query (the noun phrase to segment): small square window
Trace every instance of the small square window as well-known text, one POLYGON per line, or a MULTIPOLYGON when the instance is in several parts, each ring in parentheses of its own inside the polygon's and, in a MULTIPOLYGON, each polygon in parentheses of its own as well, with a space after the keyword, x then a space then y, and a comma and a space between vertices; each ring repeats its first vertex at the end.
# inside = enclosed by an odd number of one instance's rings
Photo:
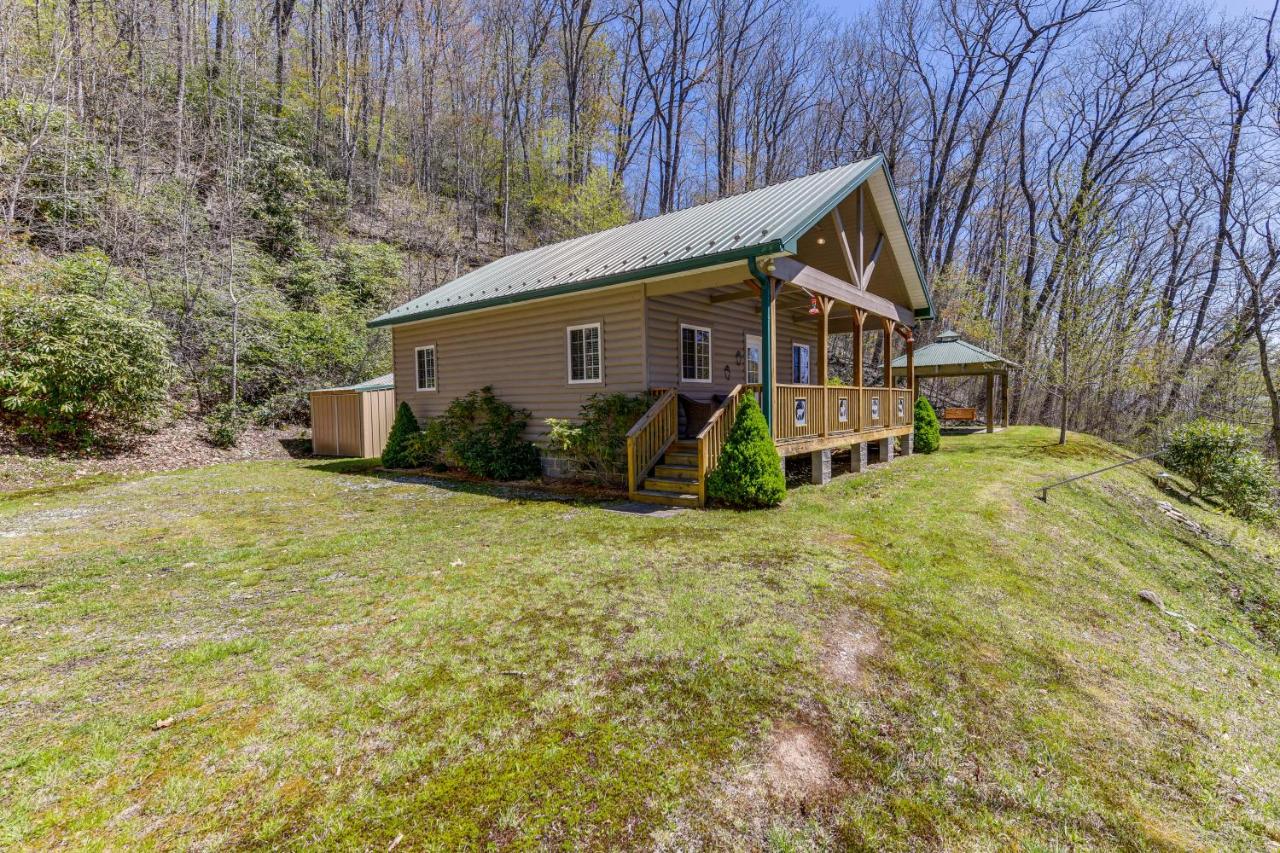
POLYGON ((568 372, 570 384, 587 383, 598 383, 602 381, 602 340, 600 323, 571 327, 567 328, 568 347, 568 372))
POLYGON ((415 350, 417 391, 435 391, 437 387, 436 349, 434 345, 420 347, 415 350))

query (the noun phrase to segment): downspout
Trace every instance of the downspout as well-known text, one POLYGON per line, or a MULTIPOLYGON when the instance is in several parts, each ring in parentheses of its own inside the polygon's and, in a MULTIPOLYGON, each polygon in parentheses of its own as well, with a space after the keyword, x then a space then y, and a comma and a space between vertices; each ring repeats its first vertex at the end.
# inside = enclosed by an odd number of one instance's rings
POLYGON ((772 337, 773 314, 772 285, 767 276, 761 272, 754 257, 748 257, 747 262, 749 271, 759 284, 761 299, 761 358, 762 408, 772 436, 773 428, 773 363, 775 355, 772 337))

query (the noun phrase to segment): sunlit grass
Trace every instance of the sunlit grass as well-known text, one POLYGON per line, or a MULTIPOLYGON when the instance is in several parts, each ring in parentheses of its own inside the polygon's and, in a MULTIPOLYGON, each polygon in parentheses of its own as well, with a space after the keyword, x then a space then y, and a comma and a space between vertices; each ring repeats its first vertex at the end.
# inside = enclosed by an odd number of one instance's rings
POLYGON ((1181 507, 1231 544, 1214 544, 1159 511, 1151 466, 1135 466, 1035 499, 1033 485, 1118 459, 1114 450, 1082 437, 1062 452, 1047 430, 1015 429, 999 435, 944 439, 943 452, 791 492, 783 509, 764 513, 696 512, 665 519, 612 514, 593 504, 531 499, 483 488, 394 481, 371 475, 367 462, 252 463, 24 493, 0 502, 0 720, 0 845, 134 847, 289 845, 417 849, 485 847, 865 847, 1095 847, 1255 849, 1280 840, 1280 641, 1268 620, 1280 601, 1276 538, 1192 505, 1181 507), (760 761, 764 731, 783 720, 805 720, 829 742, 838 780, 816 809, 767 802, 763 824, 741 814, 725 791, 760 761), (859 686, 828 681, 819 663, 825 630, 837 618, 859 620, 882 638, 882 651, 859 686), (1136 596, 1154 590, 1180 618, 1165 617, 1136 596))

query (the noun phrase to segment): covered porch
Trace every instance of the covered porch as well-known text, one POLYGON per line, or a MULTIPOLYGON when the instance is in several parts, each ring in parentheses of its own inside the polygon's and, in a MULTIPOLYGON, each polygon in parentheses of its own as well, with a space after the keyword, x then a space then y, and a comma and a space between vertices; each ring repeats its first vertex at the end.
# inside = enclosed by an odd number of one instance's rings
MULTIPOLYGON (((914 419, 915 370, 913 328, 916 313, 869 288, 887 242, 882 230, 874 240, 867 239, 861 188, 848 200, 857 224, 851 240, 837 208, 798 244, 798 253, 748 261, 744 276, 689 291, 677 282, 654 285, 646 294, 650 347, 648 358, 654 404, 628 435, 628 488, 633 499, 698 506, 706 504, 706 478, 715 468, 742 399, 749 393, 759 402, 781 457, 810 455, 813 482, 829 481, 832 451, 851 450, 853 471, 866 467, 870 444, 881 462, 892 460, 900 441, 902 453, 910 453, 914 419), (669 343, 706 332, 709 387, 687 381, 688 350, 672 351, 669 343), (845 375, 831 375, 831 336, 850 335, 850 363, 845 375), (727 333, 744 341, 730 363, 727 353, 733 349, 718 342, 727 333), (661 366, 672 357, 679 359, 668 372, 661 366)), ((692 357, 699 364, 704 353, 695 348, 692 357)))

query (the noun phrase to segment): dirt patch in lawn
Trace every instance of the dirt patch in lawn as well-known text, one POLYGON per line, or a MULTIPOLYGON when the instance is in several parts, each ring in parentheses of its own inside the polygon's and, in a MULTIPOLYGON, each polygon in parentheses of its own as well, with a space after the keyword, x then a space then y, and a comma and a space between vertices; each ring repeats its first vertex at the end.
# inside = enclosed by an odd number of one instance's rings
POLYGON ((655 847, 660 850, 714 849, 767 849, 770 836, 778 833, 803 842, 804 849, 829 849, 836 844, 830 833, 831 809, 847 791, 847 786, 839 776, 825 725, 804 714, 776 723, 765 737, 753 759, 729 769, 712 780, 708 796, 690 799, 690 806, 678 813, 669 829, 655 837, 655 847))
POLYGON ((766 747, 764 761, 758 771, 749 775, 747 789, 763 792, 779 803, 806 808, 811 807, 823 800, 836 785, 830 753, 824 739, 815 727, 802 722, 788 722, 776 727, 766 747))
POLYGON ((879 654, 882 648, 880 636, 874 627, 853 615, 841 616, 829 626, 824 637, 820 663, 823 674, 832 681, 844 685, 858 687, 864 683, 869 661, 879 654))

